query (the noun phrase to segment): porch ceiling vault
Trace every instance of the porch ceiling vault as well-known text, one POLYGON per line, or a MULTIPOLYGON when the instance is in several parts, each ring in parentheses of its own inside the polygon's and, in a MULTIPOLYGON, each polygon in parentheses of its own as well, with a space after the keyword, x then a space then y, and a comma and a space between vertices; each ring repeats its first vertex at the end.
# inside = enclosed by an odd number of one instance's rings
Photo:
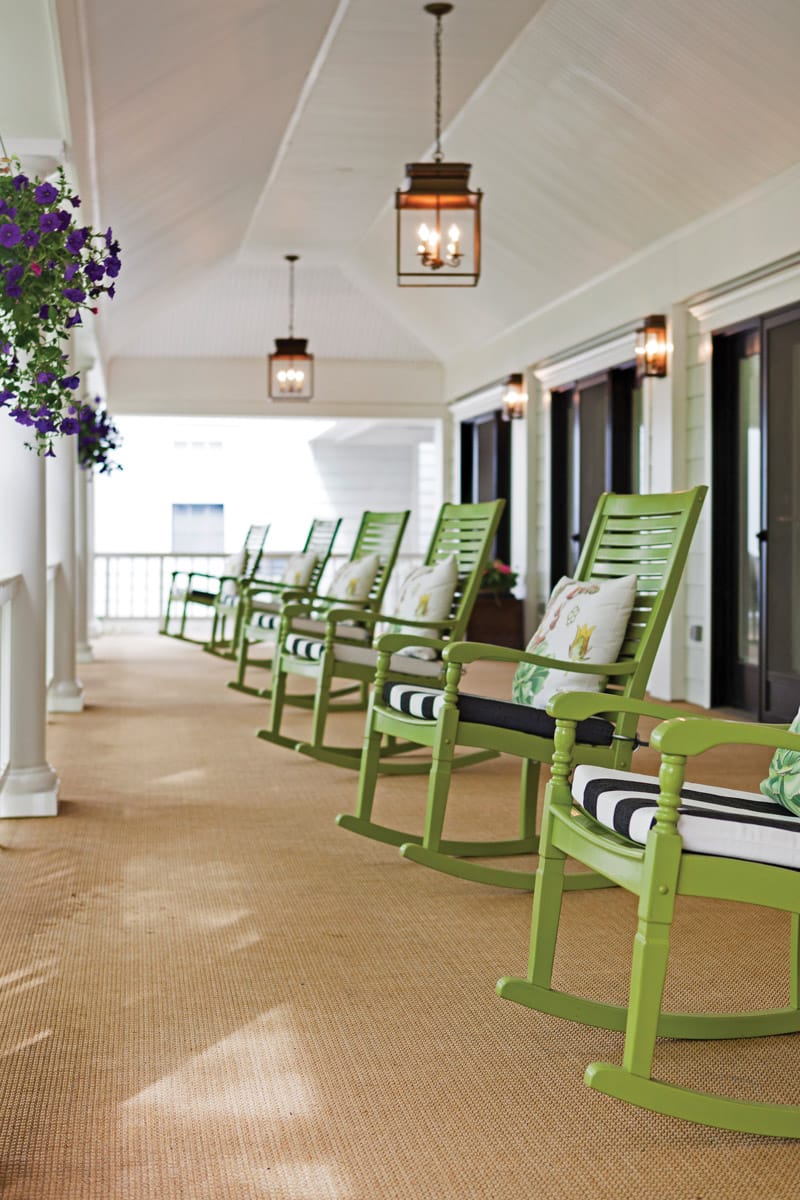
MULTIPOLYGON (((466 349, 493 339, 668 235, 726 205, 796 165, 800 102, 796 81, 800 7, 791 0, 550 0, 458 0, 444 27, 444 148, 447 157, 473 163, 473 182, 485 191, 484 274, 476 290, 396 289, 392 199, 406 162, 430 157, 433 121, 433 24, 418 2, 387 0, 126 0, 54 0, 71 126, 58 116, 57 87, 43 94, 30 79, 37 31, 19 32, 4 136, 19 139, 63 136, 72 145, 83 187, 96 187, 97 220, 113 224, 124 251, 124 284, 102 318, 106 358, 261 357, 287 324, 287 279, 283 253, 298 252, 296 328, 319 357, 413 362, 453 360, 466 349)), ((48 0, 30 0, 30 14, 48 12, 48 0)), ((13 0, 0 0, 0 9, 20 12, 13 0)))

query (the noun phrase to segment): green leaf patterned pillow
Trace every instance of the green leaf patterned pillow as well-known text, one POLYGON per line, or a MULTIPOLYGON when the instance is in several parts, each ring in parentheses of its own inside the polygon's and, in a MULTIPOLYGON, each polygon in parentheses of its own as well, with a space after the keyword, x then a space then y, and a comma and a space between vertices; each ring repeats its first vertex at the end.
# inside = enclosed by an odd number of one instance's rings
MULTIPOLYGON (((771 759, 768 776, 760 785, 760 791, 769 799, 781 805, 795 815, 800 816, 800 752, 786 749, 776 749, 771 759)), ((789 732, 800 733, 800 710, 789 727, 789 732)))
MULTIPOLYGON (((540 624, 527 647, 529 653, 565 661, 608 663, 615 662, 621 648, 636 595, 637 575, 630 575, 614 579, 579 581, 563 576, 553 589, 540 624)), ((544 708, 551 697, 559 691, 600 691, 608 679, 604 676, 571 672, 538 664, 522 663, 517 667, 512 686, 513 702, 544 708)))

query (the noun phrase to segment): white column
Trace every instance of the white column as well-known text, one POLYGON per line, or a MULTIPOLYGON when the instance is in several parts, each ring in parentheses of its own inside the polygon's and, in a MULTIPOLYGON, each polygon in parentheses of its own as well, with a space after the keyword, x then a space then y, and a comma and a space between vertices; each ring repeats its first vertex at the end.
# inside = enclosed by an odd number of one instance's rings
MULTIPOLYGON (((676 305, 672 310, 669 325, 671 349, 668 377, 644 379, 645 397, 650 433, 649 479, 651 493, 682 491, 686 485, 687 358, 686 353, 687 326, 685 308, 676 305)), ((680 700, 686 696, 686 660, 688 641, 685 586, 685 578, 680 584, 649 678, 648 691, 655 699, 680 700)))
POLYGON ((47 564, 58 564, 54 582, 54 611, 52 620, 53 642, 53 675, 47 691, 47 707, 52 712, 80 712, 83 708, 83 686, 77 678, 77 650, 75 604, 76 560, 75 543, 76 437, 68 436, 58 440, 55 447, 56 457, 47 459, 47 564))
POLYGON ((76 489, 75 494, 76 516, 75 527, 76 539, 75 546, 76 566, 75 589, 76 639, 76 657, 78 663, 93 661, 93 652, 89 639, 91 588, 91 577, 93 569, 90 529, 90 516, 91 470, 76 468, 76 489))
POLYGON ((11 701, 8 765, 0 781, 0 818, 57 815, 58 777, 46 760, 46 693, 45 670, 46 636, 46 528, 45 461, 23 446, 28 432, 0 411, 0 511, 14 517, 5 521, 0 546, 0 576, 21 575, 21 582, 12 603, 12 628, 8 646, 11 701))

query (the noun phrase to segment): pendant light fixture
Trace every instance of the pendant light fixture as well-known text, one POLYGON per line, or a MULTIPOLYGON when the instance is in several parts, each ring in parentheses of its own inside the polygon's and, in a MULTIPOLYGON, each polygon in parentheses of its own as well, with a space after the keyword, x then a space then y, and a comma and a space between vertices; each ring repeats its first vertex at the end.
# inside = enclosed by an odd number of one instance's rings
POLYGON ((398 286, 476 286, 480 275, 480 209, 482 192, 469 189, 470 163, 444 163, 441 142, 441 74, 442 18, 454 8, 451 3, 428 3, 424 7, 436 20, 435 43, 435 150, 433 163, 407 163, 405 187, 396 191, 397 226, 396 231, 397 280, 398 286))
POLYGON ((285 258, 289 265, 289 337, 275 339, 275 351, 268 356, 268 371, 269 395, 271 399, 298 401, 312 399, 313 393, 314 358, 307 351, 307 339, 294 337, 294 266, 300 257, 295 254, 286 254, 285 258))

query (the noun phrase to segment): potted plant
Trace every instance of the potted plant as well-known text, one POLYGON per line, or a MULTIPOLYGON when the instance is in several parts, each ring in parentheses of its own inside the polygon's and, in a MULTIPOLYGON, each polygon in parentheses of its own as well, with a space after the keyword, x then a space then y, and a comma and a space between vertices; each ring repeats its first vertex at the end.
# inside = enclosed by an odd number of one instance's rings
POLYGON ((31 430, 32 442, 25 443, 40 454, 54 456, 54 442, 59 436, 79 433, 79 406, 73 401, 80 382, 79 372, 71 368, 64 348, 71 329, 82 324, 84 314, 95 315, 100 296, 113 297, 121 266, 119 247, 110 228, 100 234, 83 224, 79 217, 80 197, 72 192, 62 169, 46 181, 24 175, 19 160, 8 157, 0 139, 0 315, 0 409, 5 409, 10 417, 31 430))
POLYGON ((484 569, 480 587, 481 592, 504 593, 510 592, 516 584, 518 576, 512 570, 510 566, 499 559, 496 559, 484 569))

